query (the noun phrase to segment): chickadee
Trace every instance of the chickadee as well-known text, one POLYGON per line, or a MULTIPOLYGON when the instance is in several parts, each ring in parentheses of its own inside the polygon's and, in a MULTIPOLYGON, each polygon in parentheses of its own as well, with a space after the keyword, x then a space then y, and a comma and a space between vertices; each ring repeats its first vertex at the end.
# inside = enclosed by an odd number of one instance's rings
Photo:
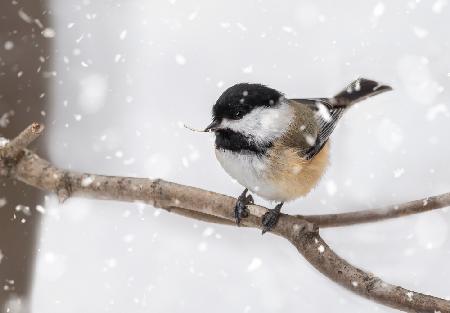
POLYGON ((317 184, 327 167, 329 156, 329 138, 337 123, 346 110, 354 104, 366 98, 392 89, 391 87, 367 79, 359 78, 338 94, 331 98, 287 99, 281 92, 260 84, 239 83, 229 88, 219 97, 212 110, 213 122, 204 131, 215 133, 215 153, 218 160, 227 173, 246 188, 239 197, 234 209, 235 220, 238 226, 242 218, 249 216, 246 205, 253 204, 252 196, 246 194, 249 190, 265 199, 278 202, 274 209, 268 211, 262 218, 262 230, 263 234, 273 228, 277 223, 283 203, 304 196, 317 184))

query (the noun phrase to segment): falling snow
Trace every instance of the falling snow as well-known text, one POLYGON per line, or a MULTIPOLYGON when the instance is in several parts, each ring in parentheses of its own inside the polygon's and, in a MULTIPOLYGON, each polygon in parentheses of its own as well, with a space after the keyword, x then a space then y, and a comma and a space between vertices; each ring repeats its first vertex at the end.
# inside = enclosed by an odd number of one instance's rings
POLYGON ((379 17, 383 15, 385 10, 385 6, 384 3, 380 2, 378 2, 375 6, 373 10, 373 13, 374 17, 379 17))
POLYGON ((428 110, 426 117, 428 121, 432 121, 441 116, 446 117, 450 117, 450 113, 446 104, 441 103, 431 107, 428 110))
POLYGON ((81 186, 83 187, 87 187, 91 185, 95 180, 95 177, 93 176, 85 176, 87 177, 83 177, 83 179, 81 181, 81 186))
POLYGON ((326 183, 326 188, 327 192, 330 196, 334 196, 336 194, 337 190, 337 185, 334 181, 330 180, 329 179, 326 183))
POLYGON ((36 211, 42 214, 45 214, 46 212, 45 208, 43 206, 39 205, 36 206, 36 211))
POLYGON ((84 113, 91 114, 97 113, 105 104, 106 95, 108 86, 106 78, 99 74, 90 74, 81 80, 80 85, 79 104, 84 113))
POLYGON ((4 49, 7 50, 12 50, 14 48, 14 44, 13 42, 8 40, 9 41, 5 41, 4 45, 4 49))
POLYGON ((399 169, 395 169, 393 175, 394 173, 394 177, 397 178, 401 177, 405 172, 405 169, 403 168, 397 168, 399 169))
POLYGON ((208 237, 212 235, 214 232, 214 228, 210 227, 209 227, 205 228, 205 229, 202 234, 204 237, 208 237))
POLYGON ((18 12, 19 17, 24 21, 27 23, 32 23, 33 21, 32 17, 30 17, 27 13, 22 10, 24 9, 20 9, 18 12))
POLYGON ((179 54, 178 53, 175 57, 175 60, 177 64, 181 65, 185 65, 186 63, 186 59, 183 55, 179 54))
POLYGON ((413 27, 414 32, 417 37, 423 39, 421 38, 425 38, 428 34, 428 31, 426 29, 416 26, 413 27))
MULTIPOLYGON (((0 41, 1 61, 19 56, 25 40, 22 28, 33 29, 35 38, 52 45, 51 52, 33 56, 39 67, 4 66, 2 72, 12 71, 12 80, 27 86, 29 77, 36 71, 50 83, 49 89, 37 91, 32 107, 23 96, 22 103, 46 122, 48 133, 35 143, 44 144, 56 165, 78 171, 135 177, 160 178, 216 191, 236 197, 244 188, 225 174, 214 158, 214 135, 187 131, 178 120, 200 130, 211 121, 211 107, 226 88, 238 82, 252 82, 266 84, 283 92, 287 98, 329 97, 345 87, 349 81, 358 76, 373 78, 393 86, 394 91, 361 102, 347 112, 331 137, 330 162, 326 173, 312 192, 302 199, 285 204, 283 212, 293 214, 314 214, 371 208, 446 191, 448 172, 445 167, 450 113, 448 98, 450 75, 447 31, 450 11, 449 0, 389 2, 354 2, 334 8, 316 1, 290 1, 280 6, 274 2, 230 2, 225 5, 168 0, 152 5, 144 1, 67 1, 53 2, 48 14, 57 17, 51 24, 23 6, 15 5, 14 16, 24 26, 0 41)), ((63 308, 99 306, 106 312, 191 311, 208 302, 221 312, 229 310, 230 306, 241 312, 312 310, 308 305, 323 300, 324 280, 318 279, 310 268, 299 266, 298 255, 276 235, 253 236, 254 230, 230 228, 183 218, 142 203, 121 203, 72 198, 62 205, 51 195, 41 205, 18 206, 0 191, 0 208, 16 215, 14 221, 21 229, 31 226, 33 217, 39 217, 41 236, 37 241, 37 261, 31 306, 40 312, 65 312, 63 308), (80 298, 64 292, 67 288, 80 291, 80 298), (306 295, 310 302, 298 303, 298 294, 306 295), (168 292, 176 296, 174 301, 162 301, 168 292), (229 293, 245 295, 230 299, 229 293)), ((448 263, 449 210, 438 210, 409 219, 394 221, 403 227, 380 223, 371 231, 364 226, 340 231, 338 238, 328 235, 331 246, 344 242, 355 243, 339 253, 361 263, 364 268, 389 273, 389 265, 378 255, 388 255, 395 261, 398 275, 411 277, 413 285, 431 285, 437 271, 448 263), (421 266, 430 260, 435 263, 433 267, 421 266)), ((335 312, 361 311, 360 304, 340 295, 329 296, 323 304, 336 303, 335 312)), ((23 117, 8 115, 2 106, 5 99, 0 94, 0 133, 23 117)), ((93 186, 101 179, 85 174, 80 182, 83 187, 93 186)), ((326 257, 326 245, 317 240, 313 247, 319 256, 326 257)), ((330 119, 328 109, 319 106, 319 114, 325 121, 330 119)), ((4 247, 0 252, 0 267, 10 256, 4 247)), ((301 166, 292 166, 292 172, 302 176, 301 166)), ((274 124, 272 116, 263 122, 266 128, 274 124)), ((307 135, 304 140, 313 145, 317 138, 307 135)), ((439 271, 441 279, 450 279, 447 272, 439 271)), ((273 205, 255 197, 257 203, 266 206, 273 205)), ((361 288, 357 281, 350 281, 351 288, 361 288)), ((318 312, 326 312, 327 308, 313 307, 318 312)), ((413 292, 404 299, 415 300, 413 292)))
POLYGON ((122 40, 124 40, 127 36, 128 33, 127 30, 122 30, 120 33, 119 38, 122 40))
POLYGON ((443 10, 448 4, 448 0, 438 0, 436 1, 435 1, 432 7, 432 11, 435 13, 440 14, 443 10))
POLYGON ((7 128, 10 123, 11 117, 13 117, 15 113, 13 112, 15 111, 4 112, 0 117, 0 128, 7 128))
POLYGON ((3 137, 0 137, 0 147, 3 147, 7 145, 9 141, 9 140, 3 137))
POLYGON ((242 67, 242 72, 246 74, 249 74, 253 72, 253 66, 251 65, 249 65, 247 66, 243 68, 242 67))
POLYGON ((249 265, 247 267, 247 272, 251 272, 255 271, 260 268, 262 264, 262 260, 260 258, 254 257, 251 261, 249 265))
POLYGON ((54 29, 50 28, 46 28, 42 31, 42 35, 46 38, 51 38, 55 37, 56 33, 54 29))

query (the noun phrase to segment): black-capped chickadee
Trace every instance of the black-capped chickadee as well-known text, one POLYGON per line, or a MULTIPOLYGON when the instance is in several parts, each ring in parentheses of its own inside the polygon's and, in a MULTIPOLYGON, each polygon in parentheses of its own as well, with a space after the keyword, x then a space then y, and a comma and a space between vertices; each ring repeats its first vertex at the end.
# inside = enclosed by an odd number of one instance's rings
POLYGON ((218 160, 227 173, 246 188, 239 197, 234 210, 237 224, 248 215, 247 204, 253 204, 253 197, 247 194, 248 190, 268 200, 279 202, 274 209, 268 211, 262 218, 263 234, 273 228, 277 223, 283 203, 305 195, 316 185, 324 173, 329 160, 329 138, 339 119, 350 106, 366 98, 393 89, 387 85, 383 85, 371 80, 360 78, 351 83, 347 88, 331 98, 288 99, 279 91, 260 84, 239 83, 229 88, 219 97, 212 110, 213 121, 204 131, 215 132, 215 152, 218 160))

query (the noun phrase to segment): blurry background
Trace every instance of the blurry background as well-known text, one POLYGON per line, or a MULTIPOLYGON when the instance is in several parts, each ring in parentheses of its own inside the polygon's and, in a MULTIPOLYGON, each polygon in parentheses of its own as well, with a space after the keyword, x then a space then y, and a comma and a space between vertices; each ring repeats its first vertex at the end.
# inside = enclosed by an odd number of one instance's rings
MULTIPOLYGON (((45 111, 51 105, 48 92, 50 87, 49 74, 51 43, 43 33, 49 23, 46 1, 37 0, 33 1, 0 1, 0 137, 11 138, 27 126, 32 120, 45 121, 45 111)), ((28 296, 31 291, 34 263, 36 252, 36 242, 41 216, 33 211, 37 203, 42 203, 43 195, 37 190, 20 183, 1 178, 0 183, 0 312, 8 311, 26 311, 29 303, 28 296)), ((45 154, 44 144, 41 140, 34 148, 38 147, 39 153, 45 154)))
MULTIPOLYGON (((54 0, 48 3, 49 11, 40 8, 36 16, 51 18, 35 35, 50 48, 46 54, 52 67, 40 76, 52 90, 43 97, 25 90, 18 94, 23 98, 33 95, 34 105, 46 121, 47 131, 42 138, 53 162, 62 167, 101 174, 157 177, 237 196, 243 189, 228 177, 214 159, 212 135, 194 133, 182 128, 183 122, 198 128, 208 125, 212 105, 224 89, 237 82, 260 82, 281 90, 289 97, 319 97, 332 95, 358 76, 369 77, 393 86, 395 91, 361 102, 346 115, 333 135, 331 166, 319 186, 306 198, 286 205, 286 212, 313 214, 372 208, 450 191, 449 145, 450 47, 450 7, 447 0, 382 2, 370 1, 283 1, 157 1, 131 0, 126 1, 54 0)), ((41 216, 38 245, 28 257, 37 256, 31 295, 4 290, 0 292, 16 297, 9 309, 15 312, 28 311, 27 304, 35 312, 187 312, 213 310, 217 312, 330 312, 395 312, 357 296, 330 282, 303 260, 289 243, 270 234, 262 237, 259 231, 201 223, 137 204, 71 199, 61 206, 52 195, 43 202, 35 202, 27 219, 41 216)), ((450 298, 450 242, 449 237, 450 213, 445 209, 420 215, 381 223, 320 231, 325 239, 344 258, 392 283, 437 296, 450 298)), ((14 25, 7 31, 2 26, 0 57, 22 53, 35 60, 31 47, 19 46, 13 31, 19 27, 14 25)), ((9 193, 0 194, 6 201, 2 208, 2 224, 7 224, 17 211, 9 193)), ((25 1, 14 1, 8 15, 25 24, 21 11, 32 17, 32 9, 25 6, 25 1)), ((0 242, 21 249, 34 240, 18 234, 0 242)), ((37 117, 16 113, 9 127, 28 124, 37 117)), ((11 269, 0 277, 3 284, 19 275, 11 269)), ((0 270, 8 263, 8 252, 1 246, 0 270)), ((35 226, 27 221, 20 230, 26 233, 35 226)), ((17 103, 13 99, 9 107, 1 106, 0 116, 17 103)), ((257 198, 259 204, 273 205, 257 198)), ((32 196, 22 196, 24 204, 32 196)), ((26 59, 11 62, 22 65, 26 59)), ((15 190, 25 190, 21 184, 15 190)))

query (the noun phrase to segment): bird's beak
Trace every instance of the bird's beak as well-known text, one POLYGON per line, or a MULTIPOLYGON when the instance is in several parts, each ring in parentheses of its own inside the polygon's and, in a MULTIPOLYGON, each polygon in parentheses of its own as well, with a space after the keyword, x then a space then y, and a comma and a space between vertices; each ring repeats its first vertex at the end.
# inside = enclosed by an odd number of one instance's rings
POLYGON ((219 120, 213 120, 205 129, 204 131, 207 132, 213 132, 219 129, 219 127, 221 123, 219 120))

